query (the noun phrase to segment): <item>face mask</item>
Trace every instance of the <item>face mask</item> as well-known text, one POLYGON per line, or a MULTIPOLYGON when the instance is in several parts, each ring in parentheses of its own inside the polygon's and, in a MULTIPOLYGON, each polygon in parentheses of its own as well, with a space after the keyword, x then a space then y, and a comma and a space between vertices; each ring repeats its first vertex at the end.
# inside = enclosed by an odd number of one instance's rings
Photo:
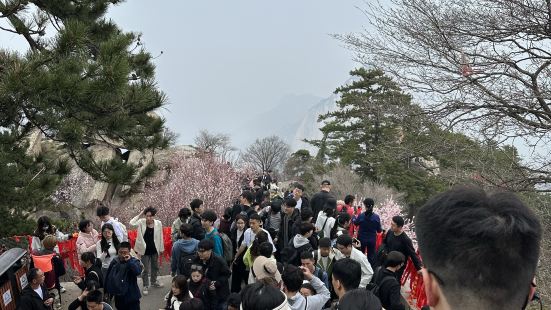
POLYGON ((45 231, 49 229, 49 227, 50 226, 47 225, 43 226, 42 230, 43 229, 45 231))

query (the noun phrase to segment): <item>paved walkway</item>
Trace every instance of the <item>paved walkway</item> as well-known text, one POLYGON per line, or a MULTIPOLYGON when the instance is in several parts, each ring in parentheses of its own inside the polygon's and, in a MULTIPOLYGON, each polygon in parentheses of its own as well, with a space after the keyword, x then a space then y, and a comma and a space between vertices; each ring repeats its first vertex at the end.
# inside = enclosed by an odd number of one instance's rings
MULTIPOLYGON (((158 281, 164 284, 164 288, 150 288, 148 296, 142 296, 141 301, 141 310, 155 310, 163 308, 165 304, 164 301, 164 296, 169 292, 171 285, 171 281, 172 277, 168 275, 166 276, 159 276, 158 281)), ((80 295, 81 291, 74 283, 70 282, 63 282, 62 285, 66 288, 66 292, 62 294, 62 305, 61 309, 67 309, 69 304, 80 295)), ((142 287, 142 282, 141 278, 138 278, 138 284, 141 291, 142 287)))

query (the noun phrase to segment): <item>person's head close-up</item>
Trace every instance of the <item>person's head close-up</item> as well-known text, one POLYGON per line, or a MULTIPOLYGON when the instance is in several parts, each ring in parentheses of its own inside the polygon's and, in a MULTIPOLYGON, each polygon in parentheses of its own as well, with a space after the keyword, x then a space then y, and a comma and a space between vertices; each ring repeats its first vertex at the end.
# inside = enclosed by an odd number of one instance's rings
POLYGON ((347 234, 341 234, 337 239, 336 243, 336 247, 344 256, 348 257, 351 255, 353 247, 353 239, 347 234))
POLYGON ((348 291, 358 288, 360 284, 361 280, 361 265, 356 261, 349 258, 344 258, 335 262, 333 266, 332 273, 332 286, 336 294, 340 298, 348 291))
POLYGON ((186 222, 189 217, 191 217, 192 213, 190 208, 186 207, 184 207, 180 209, 178 215, 179 219, 183 222, 186 222))
POLYGON ((196 282, 194 283, 199 283, 203 278, 205 270, 204 270, 202 265, 194 264, 190 267, 191 271, 191 281, 196 282))
POLYGON ((320 187, 322 191, 330 191, 331 187, 331 182, 328 180, 323 180, 321 183, 320 187))
POLYGON ((287 198, 286 200, 285 198, 283 205, 284 211, 287 215, 291 215, 294 213, 296 205, 297 205, 297 201, 293 199, 289 198, 287 198))
POLYGON ((323 257, 327 257, 330 255, 332 247, 331 246, 331 239, 324 237, 325 238, 320 238, 319 241, 318 245, 320 252, 320 256, 323 257))
POLYGON ((304 267, 310 270, 311 273, 314 273, 316 264, 313 253, 309 251, 305 251, 300 254, 301 264, 304 267))
POLYGON ((216 223, 217 217, 217 216, 215 212, 211 210, 205 210, 201 215, 201 219, 202 227, 206 229, 209 229, 214 226, 215 221, 216 223))
POLYGON ((287 306, 287 298, 280 290, 270 285, 269 286, 261 282, 248 285, 243 288, 241 294, 241 308, 244 310, 256 310, 279 309, 289 309, 287 306))
POLYGON ((250 216, 249 223, 249 225, 252 231, 256 233, 257 232, 261 229, 261 225, 262 221, 261 216, 256 213, 252 213, 250 216))
POLYGON ((532 284, 538 263, 542 230, 540 222, 533 212, 514 194, 506 192, 488 193, 477 187, 458 187, 437 195, 420 208, 415 221, 417 238, 424 265, 423 277, 428 304, 434 309, 522 309, 535 288, 532 284))
POLYGON ((157 213, 157 209, 153 207, 148 207, 144 210, 144 214, 146 219, 146 223, 149 225, 153 224, 157 213))
POLYGON ((87 293, 86 298, 86 305, 89 310, 102 310, 104 309, 103 302, 103 293, 99 290, 95 289, 97 290, 90 291, 87 293))
POLYGON ((109 207, 102 202, 101 202, 96 209, 96 217, 97 215, 99 219, 104 222, 109 220, 110 218, 110 211, 109 207))
POLYGON ((304 296, 304 297, 313 296, 317 294, 317 293, 314 287, 309 283, 303 283, 300 289, 300 294, 304 296))
POLYGON ((129 242, 122 242, 119 244, 118 253, 119 259, 125 261, 131 258, 131 246, 129 242))
POLYGON ((204 239, 200 241, 198 245, 198 249, 197 253, 199 258, 204 261, 209 260, 212 254, 212 253, 214 246, 214 242, 210 239, 204 239))
POLYGON ((391 230, 395 233, 401 233, 405 222, 404 218, 398 215, 392 218, 391 225, 391 230))
POLYGON ((190 207, 193 213, 195 213, 199 215, 204 211, 204 205, 202 200, 197 198, 195 199, 193 199, 190 203, 190 207))

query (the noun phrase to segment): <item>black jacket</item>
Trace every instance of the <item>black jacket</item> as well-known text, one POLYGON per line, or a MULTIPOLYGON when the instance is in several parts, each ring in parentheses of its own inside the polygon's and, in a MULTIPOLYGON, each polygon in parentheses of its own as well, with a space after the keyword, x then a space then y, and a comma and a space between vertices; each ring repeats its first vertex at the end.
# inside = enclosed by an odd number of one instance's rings
POLYGON ((420 270, 422 266, 418 256, 415 252, 412 242, 405 232, 401 233, 399 236, 395 236, 393 232, 388 231, 384 240, 385 250, 389 253, 392 251, 396 251, 400 252, 404 255, 406 259, 411 258, 414 265, 417 270, 420 270))
POLYGON ((85 270, 85 275, 81 282, 80 282, 76 285, 82 290, 86 289, 86 285, 87 281, 91 280, 95 281, 100 285, 99 288, 103 288, 103 277, 102 272, 100 267, 95 265, 92 265, 91 267, 85 270))
POLYGON ((42 287, 41 285, 43 297, 42 299, 32 288, 29 283, 22 292, 17 308, 19 310, 51 310, 52 308, 45 305, 43 302, 49 298, 48 292, 43 285, 42 287))
POLYGON ((405 310, 405 306, 401 303, 401 288, 400 284, 396 278, 396 274, 393 272, 385 268, 382 268, 376 273, 374 282, 379 286, 379 298, 383 307, 388 310, 405 310))
POLYGON ((191 217, 190 216, 189 224, 191 224, 193 228, 192 234, 192 238, 199 240, 203 240, 205 237, 205 231, 201 223, 201 218, 198 214, 194 213, 193 213, 191 217))
POLYGON ((313 196, 309 202, 309 205, 313 212, 314 216, 313 222, 314 221, 315 222, 317 218, 318 213, 323 210, 324 207, 329 199, 335 199, 335 198, 331 193, 324 191, 320 191, 313 196))
POLYGON ((301 197, 302 202, 301 207, 301 211, 304 208, 309 208, 310 206, 310 202, 308 198, 304 196, 301 197))
MULTIPOLYGON (((202 266, 203 270, 207 270, 205 276, 212 281, 216 281, 215 288, 216 286, 216 296, 218 297, 218 301, 222 301, 226 299, 229 295, 229 284, 228 279, 231 274, 231 272, 225 260, 221 257, 216 255, 212 252, 210 259, 204 263, 197 255, 191 265, 199 265, 202 266)), ((186 266, 185 275, 186 277, 190 278, 191 274, 191 266, 186 266)))
POLYGON ((281 211, 281 221, 279 230, 278 235, 277 247, 280 251, 285 248, 295 235, 295 231, 294 224, 301 221, 300 214, 299 210, 295 208, 292 214, 288 217, 287 221, 285 212, 281 211), (287 233, 288 243, 284 245, 285 230, 285 226, 288 222, 287 233))

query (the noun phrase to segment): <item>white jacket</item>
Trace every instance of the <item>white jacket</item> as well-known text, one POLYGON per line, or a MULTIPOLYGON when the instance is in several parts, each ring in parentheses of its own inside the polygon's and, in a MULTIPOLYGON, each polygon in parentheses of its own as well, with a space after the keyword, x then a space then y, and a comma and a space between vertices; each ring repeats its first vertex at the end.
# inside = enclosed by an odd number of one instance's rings
MULTIPOLYGON (((143 236, 146 231, 147 226, 145 218, 140 218, 141 213, 130 220, 129 224, 132 226, 137 226, 137 236, 134 248, 135 252, 140 255, 144 255, 146 248, 146 244, 143 236)), ((159 255, 164 252, 163 231, 162 223, 158 220, 154 220, 154 241, 157 252, 159 255)))
MULTIPOLYGON (((362 272, 359 288, 365 288, 370 281, 373 275, 373 271, 371 266, 368 260, 366 255, 359 250, 353 247, 351 253, 350 258, 360 263, 361 267, 361 274, 362 272)), ((339 260, 345 257, 340 251, 336 251, 336 259, 339 260)))

